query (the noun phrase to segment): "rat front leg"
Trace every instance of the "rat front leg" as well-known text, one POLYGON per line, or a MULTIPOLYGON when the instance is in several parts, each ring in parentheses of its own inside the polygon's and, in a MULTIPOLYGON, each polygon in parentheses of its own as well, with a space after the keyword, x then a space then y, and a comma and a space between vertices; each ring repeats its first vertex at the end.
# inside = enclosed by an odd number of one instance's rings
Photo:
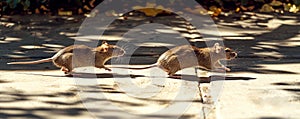
POLYGON ((217 63, 216 61, 214 68, 212 69, 219 69, 227 71, 231 71, 231 69, 226 67, 227 66, 222 65, 219 61, 217 63))
POLYGON ((113 71, 111 69, 104 66, 103 68, 106 70, 111 71, 113 71))
POLYGON ((105 70, 112 71, 110 68, 106 67, 103 65, 99 66, 95 66, 98 68, 104 68, 105 70))

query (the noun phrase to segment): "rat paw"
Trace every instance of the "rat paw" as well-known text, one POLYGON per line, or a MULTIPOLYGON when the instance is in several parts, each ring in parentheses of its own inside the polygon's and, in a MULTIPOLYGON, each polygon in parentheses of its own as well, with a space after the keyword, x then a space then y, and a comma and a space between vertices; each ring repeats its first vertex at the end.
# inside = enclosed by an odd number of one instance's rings
POLYGON ((217 68, 219 69, 213 69, 212 72, 225 72, 226 70, 222 68, 217 68))
POLYGON ((226 67, 221 67, 219 68, 214 69, 211 71, 218 72, 227 72, 225 71, 229 72, 232 70, 226 67))
POLYGON ((224 67, 224 70, 230 72, 232 70, 230 68, 224 67))
POLYGON ((65 76, 68 77, 73 77, 74 76, 73 72, 64 72, 65 76))
POLYGON ((168 78, 181 79, 182 79, 182 76, 181 75, 177 75, 173 74, 174 75, 169 75, 168 78))
POLYGON ((105 70, 112 71, 111 69, 107 68, 105 68, 105 70))
POLYGON ((66 67, 61 67, 61 72, 62 70, 65 74, 69 72, 69 69, 65 68, 66 67))

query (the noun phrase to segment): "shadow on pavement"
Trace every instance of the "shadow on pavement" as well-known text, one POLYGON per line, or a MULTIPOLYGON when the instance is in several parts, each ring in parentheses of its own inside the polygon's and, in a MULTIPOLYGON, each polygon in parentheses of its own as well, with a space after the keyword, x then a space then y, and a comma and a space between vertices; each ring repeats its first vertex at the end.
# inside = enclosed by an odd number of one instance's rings
POLYGON ((300 26, 299 24, 300 20, 300 16, 297 14, 285 14, 281 15, 277 14, 251 13, 247 13, 243 14, 236 14, 225 18, 221 18, 216 21, 219 26, 224 29, 228 29, 237 32, 233 33, 224 34, 225 44, 230 47, 237 50, 239 53, 238 59, 229 62, 230 65, 233 65, 233 72, 248 72, 266 74, 299 74, 292 71, 285 71, 288 69, 282 69, 274 67, 273 69, 266 69, 261 65, 270 65, 274 64, 278 65, 285 64, 294 64, 300 62, 299 58, 300 54, 295 52, 296 51, 300 50, 298 46, 300 42, 299 37, 300 26))
POLYGON ((44 76, 59 77, 65 77, 80 78, 88 78, 86 79, 91 78, 124 78, 128 77, 132 78, 141 77, 146 77, 143 75, 136 75, 132 74, 128 75, 124 75, 115 73, 95 73, 97 74, 93 73, 74 73, 71 75, 48 75, 44 74, 28 73, 23 73, 21 74, 33 75, 44 76))
MULTIPOLYGON (((245 13, 243 14, 236 14, 226 17, 217 19, 216 24, 225 29, 236 29, 236 35, 228 34, 224 34, 224 42, 226 46, 236 49, 239 53, 238 59, 229 62, 229 66, 232 66, 233 72, 247 72, 267 74, 297 74, 296 72, 288 71, 281 69, 265 69, 260 65, 279 64, 287 64, 300 63, 299 54, 294 52, 300 50, 297 44, 299 44, 299 40, 297 40, 300 28, 299 23, 300 15, 290 14, 281 15, 273 14, 251 13, 245 13), (262 31, 255 33, 250 33, 254 31, 262 31)), ((11 22, 18 24, 11 28, 3 28, 1 35, 8 37, 13 37, 13 39, 6 41, 4 40, 0 45, 3 50, 1 53, 2 63, 1 70, 22 70, 26 69, 30 70, 51 69, 57 69, 53 66, 46 65, 28 66, 9 66, 5 64, 9 61, 22 61, 28 59, 36 59, 47 58, 53 55, 58 50, 74 43, 73 34, 77 33, 79 27, 84 18, 82 17, 74 17, 74 19, 69 20, 65 18, 57 17, 48 17, 42 20, 40 16, 34 16, 22 17, 22 21, 18 22, 15 22, 21 18, 20 16, 13 18, 11 22)), ((112 44, 117 43, 119 38, 133 28, 143 24, 156 23, 172 27, 176 27, 175 32, 166 32, 171 35, 178 34, 192 43, 190 44, 205 48, 206 44, 203 40, 201 33, 196 32, 186 20, 175 15, 170 15, 168 16, 159 16, 154 18, 143 16, 137 16, 141 18, 136 20, 135 16, 131 16, 125 20, 117 19, 107 27, 104 36, 112 37, 108 41, 112 44)), ((130 64, 150 64, 154 62, 161 53, 167 50, 165 47, 149 46, 146 47, 140 47, 130 58, 130 64)), ((130 50, 129 46, 121 46, 126 50, 130 50)), ((105 37, 93 40, 108 40, 105 37)), ((96 30, 99 28, 97 27, 90 30, 96 30)), ((90 39, 85 42, 92 42, 90 39)), ((140 39, 135 39, 133 40, 137 41, 140 39)))
MULTIPOLYGON (((50 106, 45 107, 41 105, 40 106, 36 106, 32 109, 31 106, 24 107, 15 105, 13 106, 7 105, 5 106, 0 107, 1 112, 0 113, 0 118, 37 118, 42 119, 47 117, 42 116, 43 114, 50 115, 60 115, 77 116, 83 114, 81 113, 86 111, 86 109, 84 108, 64 107, 63 108, 49 107, 50 106)), ((54 93, 36 94, 32 94, 18 91, 18 92, 9 91, 5 92, 1 91, 0 94, 6 96, 6 98, 0 99, 0 104, 19 103, 26 102, 31 100, 35 100, 38 102, 42 100, 38 100, 39 96, 40 98, 42 97, 48 99, 53 99, 61 97, 66 97, 64 98, 72 97, 76 95, 76 92, 62 92, 54 93)), ((43 101, 40 103, 54 104, 58 106, 61 105, 76 105, 81 103, 81 101, 69 102, 59 102, 43 101)))
MULTIPOLYGON (((148 76, 143 75, 139 75, 131 74, 127 75, 114 73, 95 73, 97 74, 91 73, 75 73, 71 75, 63 76, 65 75, 50 75, 31 73, 23 73, 21 74, 34 75, 44 76, 59 77, 64 77, 81 78, 88 78, 86 79, 95 78, 129 78, 146 77, 148 76)), ((189 81, 195 81, 199 82, 199 79, 201 83, 208 83, 212 81, 227 80, 253 80, 257 78, 249 77, 244 77, 224 76, 213 75, 208 77, 199 77, 192 75, 188 75, 184 74, 182 75, 178 74, 173 77, 161 77, 162 78, 167 78, 184 80, 189 81)), ((155 77, 155 78, 159 78, 159 77, 155 77)), ((4 81, 3 83, 5 83, 4 81)))
POLYGON ((181 78, 174 78, 176 79, 180 79, 188 81, 195 81, 199 82, 200 80, 200 83, 209 83, 213 81, 218 81, 225 80, 223 81, 230 80, 253 80, 257 78, 249 77, 242 77, 226 76, 225 77, 223 76, 214 75, 207 77, 198 77, 191 75, 175 75, 181 78))
POLYGON ((300 92, 299 85, 300 87, 300 82, 276 82, 278 83, 273 83, 271 84, 277 86, 278 89, 281 90, 287 91, 294 94, 295 96, 294 95, 294 100, 291 101, 298 101, 296 102, 300 101, 300 92))
POLYGON ((257 119, 286 119, 288 118, 276 117, 260 117, 257 119))

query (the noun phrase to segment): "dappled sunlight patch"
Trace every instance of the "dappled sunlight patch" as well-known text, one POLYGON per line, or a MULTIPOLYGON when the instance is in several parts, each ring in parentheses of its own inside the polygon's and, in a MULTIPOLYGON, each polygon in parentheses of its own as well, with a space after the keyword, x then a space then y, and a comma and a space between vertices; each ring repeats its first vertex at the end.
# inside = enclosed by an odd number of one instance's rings
MULTIPOLYGON (((7 115, 24 115, 25 117, 26 113, 23 113, 25 112, 21 109, 17 109, 5 107, 2 107, 1 112, 4 116, 3 112, 4 113, 7 115)), ((2 101, 1 99, 1 102, 14 102, 10 100, 4 100, 2 101)), ((15 98, 11 99, 14 100, 15 100, 15 98)), ((25 108, 24 110, 26 110, 25 108)), ((27 115, 29 115, 28 113, 27 115)))
POLYGON ((63 35, 64 35, 68 37, 74 37, 78 35, 77 33, 67 32, 61 32, 58 34, 63 35))
MULTIPOLYGON (((289 26, 293 26, 297 27, 299 24, 298 20, 296 16, 286 15, 281 15, 279 16, 261 13, 245 12, 241 15, 234 15, 229 18, 220 19, 217 24, 223 29, 234 30, 238 33, 240 32, 241 28, 245 29, 242 31, 245 32, 245 30, 250 32, 252 32, 248 34, 256 33, 260 32, 261 33, 267 32, 272 33, 274 29, 276 31, 277 31, 283 27, 289 26), (257 29, 254 31, 252 30, 257 29)), ((291 31, 286 31, 289 32, 293 32, 291 31)), ((223 31, 222 34, 224 34, 223 31)))
POLYGON ((178 31, 187 31, 187 29, 186 28, 176 27, 172 27, 173 30, 178 31))
POLYGON ((0 22, 0 26, 4 26, 9 28, 15 26, 15 23, 5 22, 0 22))
POLYGON ((182 38, 183 37, 190 38, 197 38, 202 36, 199 34, 191 34, 185 33, 181 33, 182 38))
POLYGON ((8 37, 4 40, 7 41, 11 42, 14 41, 21 41, 23 39, 19 38, 12 37, 8 37))
POLYGON ((193 42, 204 42, 205 40, 201 38, 197 38, 195 39, 191 39, 188 41, 193 42))
POLYGON ((196 33, 200 34, 200 31, 199 33, 197 29, 195 29, 187 31, 190 33, 196 33))
POLYGON ((106 35, 102 35, 101 37, 98 35, 91 35, 87 36, 84 36, 70 37, 76 39, 76 41, 89 42, 101 39, 103 39, 107 41, 109 41, 122 40, 122 37, 120 36, 106 35))
POLYGON ((263 50, 263 48, 254 46, 255 47, 251 47, 251 49, 259 50, 263 50))
POLYGON ((286 64, 265 64, 257 65, 261 67, 260 69, 268 70, 273 71, 278 71, 278 73, 283 72, 281 73, 286 73, 290 72, 290 74, 299 74, 300 72, 300 71, 294 70, 295 69, 299 69, 300 67, 300 65, 296 63, 290 63, 286 64))
POLYGON ((268 57, 277 58, 281 58, 285 57, 285 56, 275 51, 270 51, 272 52, 268 51, 263 51, 265 52, 257 52, 253 53, 253 54, 263 57, 268 57))
POLYGON ((252 47, 251 48, 259 50, 263 50, 259 52, 255 52, 254 54, 262 56, 268 56, 277 58, 281 58, 285 56, 283 55, 278 52, 279 48, 278 47, 283 43, 277 42, 258 42, 256 46, 252 47))
POLYGON ((282 44, 281 46, 290 47, 299 47, 300 45, 300 40, 298 41, 294 41, 282 44))
POLYGON ((47 47, 35 45, 23 45, 25 46, 20 46, 21 48, 28 49, 40 49, 45 48, 47 47))
POLYGON ((241 30, 236 29, 228 27, 221 27, 220 32, 221 36, 225 37, 226 36, 244 36, 246 35, 242 32, 241 31, 241 30))
POLYGON ((1 41, 0 39, 0 43, 10 43, 7 41, 1 41))
POLYGON ((288 39, 286 40, 289 42, 281 43, 281 46, 290 47, 296 47, 300 46, 300 34, 296 36, 288 39))
POLYGON ((135 44, 136 46, 143 47, 172 47, 173 46, 174 48, 175 44, 166 43, 152 42, 146 42, 144 43, 139 43, 135 44))
POLYGON ((298 21, 296 20, 285 20, 275 19, 271 19, 273 20, 269 20, 267 26, 269 27, 267 28, 274 29, 275 29, 279 27, 284 24, 287 25, 299 25, 298 21))
POLYGON ((115 26, 109 26, 107 27, 100 27, 94 28, 97 30, 113 30, 118 28, 115 26))
POLYGON ((261 28, 255 24, 257 23, 253 23, 252 21, 254 20, 249 19, 251 20, 245 20, 232 22, 238 24, 239 25, 243 28, 261 28))
POLYGON ((224 38, 224 39, 229 40, 237 40, 235 39, 242 40, 255 40, 255 38, 254 37, 246 36, 227 36, 225 37, 224 38))
POLYGON ((280 18, 287 19, 297 19, 297 16, 284 15, 282 16, 280 16, 280 18))
POLYGON ((48 53, 53 54, 57 52, 57 51, 61 49, 62 48, 58 49, 50 49, 46 51, 42 51, 45 53, 48 53))
MULTIPOLYGON (((274 18, 274 16, 269 14, 259 13, 255 13, 255 15, 261 18, 274 18)), ((254 14, 251 12, 245 12, 245 14, 254 14)))
POLYGON ((259 42, 256 44, 265 45, 277 45, 281 43, 276 42, 259 42))
POLYGON ((103 36, 102 34, 101 39, 104 39, 108 41, 120 40, 124 39, 122 37, 118 36, 104 35, 103 36))
POLYGON ((19 55, 7 54, 9 55, 5 55, 11 58, 26 58, 28 57, 23 55, 19 55))
POLYGON ((300 46, 300 39, 298 37, 300 36, 298 36, 288 39, 287 38, 285 42, 259 42, 257 43, 259 44, 254 47, 251 48, 258 49, 271 49, 278 50, 280 46, 281 47, 295 47, 300 46))
POLYGON ((66 46, 55 44, 41 44, 46 47, 57 48, 62 48, 66 46))
POLYGON ((154 29, 158 32, 163 33, 169 33, 172 34, 170 33, 174 34, 178 34, 178 32, 170 29, 154 29))
MULTIPOLYGON (((279 58, 283 58, 286 57, 284 54, 280 53, 280 48, 278 47, 281 47, 285 45, 286 45, 286 43, 278 42, 258 42, 256 46, 251 47, 251 48, 257 50, 261 50, 258 52, 254 52, 253 54, 263 57, 279 58)), ((289 47, 291 47, 290 45, 289 47)))
POLYGON ((6 37, 5 40, 0 40, 0 43, 8 43, 17 41, 21 41, 23 39, 19 38, 11 37, 6 37))
POLYGON ((278 49, 278 47, 273 45, 268 45, 264 44, 266 45, 256 45, 256 47, 259 47, 265 49, 275 49, 273 50, 278 49))
POLYGON ((24 52, 15 50, 14 52, 13 50, 13 53, 18 54, 26 54, 24 52))

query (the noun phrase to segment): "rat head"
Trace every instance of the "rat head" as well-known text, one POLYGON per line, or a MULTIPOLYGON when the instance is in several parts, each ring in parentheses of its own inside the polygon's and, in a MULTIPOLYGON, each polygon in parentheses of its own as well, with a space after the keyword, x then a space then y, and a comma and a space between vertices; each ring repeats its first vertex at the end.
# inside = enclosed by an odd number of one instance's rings
POLYGON ((237 57, 237 53, 230 48, 225 48, 226 58, 228 60, 229 60, 233 59, 237 57))
POLYGON ((104 53, 111 56, 112 57, 116 57, 123 56, 125 53, 124 49, 121 48, 115 45, 111 45, 109 44, 105 41, 103 41, 101 46, 97 48, 97 51, 103 53, 104 53))
POLYGON ((224 59, 229 60, 236 58, 234 57, 237 57, 237 53, 230 48, 221 46, 220 47, 219 43, 215 43, 212 49, 213 53, 213 55, 221 57, 219 58, 222 59, 226 58, 224 59), (225 57, 224 55, 225 52, 225 57))

